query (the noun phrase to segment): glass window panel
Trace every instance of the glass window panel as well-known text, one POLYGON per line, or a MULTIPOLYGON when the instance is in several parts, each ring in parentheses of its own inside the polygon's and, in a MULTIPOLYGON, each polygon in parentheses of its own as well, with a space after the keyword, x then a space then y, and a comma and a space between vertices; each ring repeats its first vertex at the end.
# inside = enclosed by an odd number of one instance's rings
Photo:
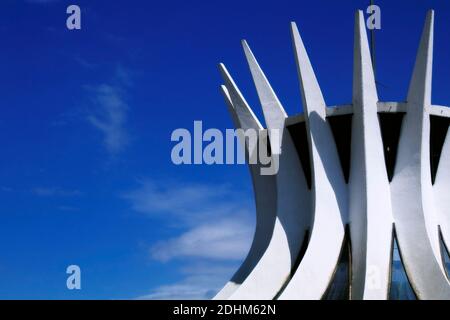
POLYGON ((397 243, 397 240, 394 235, 394 240, 392 257, 391 276, 391 280, 389 296, 389 300, 416 300, 416 297, 407 277, 402 261, 397 243))
POLYGON ((342 250, 336 270, 334 277, 326 293, 323 298, 325 300, 349 300, 350 292, 350 274, 351 254, 350 245, 349 241, 345 240, 343 249, 342 250))

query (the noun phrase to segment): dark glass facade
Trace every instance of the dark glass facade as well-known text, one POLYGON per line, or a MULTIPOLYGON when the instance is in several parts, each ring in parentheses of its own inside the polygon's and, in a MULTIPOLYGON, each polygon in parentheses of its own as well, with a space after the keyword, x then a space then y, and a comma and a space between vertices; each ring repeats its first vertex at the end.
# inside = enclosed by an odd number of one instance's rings
POLYGON ((416 300, 415 294, 410 284, 405 270, 401 258, 400 251, 399 251, 396 238, 394 236, 393 245, 392 259, 391 274, 391 279, 389 297, 390 300, 416 300))
POLYGON ((339 262, 336 269, 334 277, 326 293, 323 298, 325 300, 349 300, 350 296, 350 290, 351 268, 351 253, 350 242, 346 240, 343 246, 340 257, 339 262))

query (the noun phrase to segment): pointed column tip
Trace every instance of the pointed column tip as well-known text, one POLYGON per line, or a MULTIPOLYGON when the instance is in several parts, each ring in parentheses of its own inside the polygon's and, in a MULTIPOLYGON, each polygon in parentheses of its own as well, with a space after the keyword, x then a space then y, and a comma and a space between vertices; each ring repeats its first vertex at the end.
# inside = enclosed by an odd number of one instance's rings
POLYGON ((428 25, 432 28, 434 24, 434 17, 435 13, 433 9, 431 9, 427 11, 426 18, 426 25, 428 25))
MULTIPOLYGON (((223 94, 231 101, 228 89, 227 88, 223 83, 221 86, 220 84, 220 88, 223 94)), ((233 107, 234 110, 234 107, 231 102, 231 104, 233 107)))
POLYGON ((411 78, 407 96, 407 101, 411 103, 430 105, 431 103, 432 77, 433 52, 434 24, 434 10, 429 10, 427 13, 416 57, 413 73, 411 78))
POLYGON ((256 59, 247 41, 248 40, 242 39, 241 42, 242 47, 246 56, 248 62, 250 61, 249 59, 250 57, 252 61, 257 64, 256 59))
POLYGON ((298 34, 299 37, 299 32, 296 22, 292 21, 290 23, 290 27, 292 39, 294 42, 294 46, 295 44, 295 38, 298 34))
POLYGON ((326 105, 318 82, 304 44, 301 36, 296 24, 291 22, 291 33, 295 59, 296 63, 302 99, 303 109, 306 116, 307 124, 309 127, 309 116, 312 112, 316 112, 321 118, 325 119, 326 115, 326 105))
POLYGON ((237 118, 236 123, 240 124, 235 127, 239 128, 250 123, 247 121, 248 115, 250 115, 251 121, 250 127, 259 129, 263 128, 260 122, 247 102, 229 73, 224 64, 220 63, 219 68, 220 72, 225 83, 220 86, 222 93, 226 99, 230 111, 232 111, 232 116, 237 118), (234 114, 235 110, 237 112, 235 116, 234 114))
POLYGON ((220 63, 219 66, 219 70, 223 79, 224 83, 224 85, 223 85, 227 90, 227 91, 231 96, 231 92, 232 93, 236 95, 241 99, 244 104, 246 104, 246 102, 240 91, 234 81, 224 64, 220 63))
POLYGON ((246 39, 242 39, 241 42, 241 44, 243 48, 245 53, 248 54, 246 53, 251 53, 252 57, 253 55, 253 54, 246 39))
POLYGON ((227 69, 223 63, 219 63, 218 66, 219 72, 220 72, 222 77, 225 81, 226 83, 231 77, 227 69))
POLYGON ((353 68, 353 89, 352 98, 354 111, 360 113, 376 112, 376 101, 378 101, 378 97, 372 60, 366 28, 366 21, 362 10, 355 10, 354 33, 354 45, 353 68))
POLYGON ((299 32, 298 27, 296 23, 297 22, 291 21, 290 24, 291 34, 292 40, 294 43, 295 45, 295 40, 297 36, 300 40, 301 38, 299 32))
POLYGON ((220 62, 218 65, 218 68, 221 70, 227 70, 227 69, 224 63, 220 62))
POLYGON ((426 25, 430 25, 432 28, 434 24, 434 17, 435 13, 433 9, 431 9, 427 11, 426 18, 426 25))
MULTIPOLYGON (((266 122, 269 129, 283 129, 287 115, 279 100, 259 64, 252 51, 246 41, 242 39, 242 47, 256 88, 266 122)), ((280 133, 278 145, 281 145, 281 135, 280 133)))
POLYGON ((361 28, 361 24, 365 29, 365 24, 364 13, 363 11, 358 9, 355 13, 355 27, 358 26, 361 28))
POLYGON ((220 85, 220 89, 224 97, 225 98, 226 98, 230 108, 235 109, 235 108, 231 100, 230 94, 228 89, 224 84, 220 85))
POLYGON ((221 71, 226 70, 226 68, 224 64, 225 63, 220 62, 218 65, 218 66, 219 71, 223 72, 221 71))
POLYGON ((222 86, 226 88, 228 93, 231 91, 235 91, 239 96, 240 94, 239 90, 234 82, 234 81, 227 69, 223 63, 221 63, 218 65, 219 71, 225 84, 223 85, 222 86))
POLYGON ((358 38, 360 42, 361 40, 360 38, 364 32, 367 36, 366 29, 366 25, 363 11, 361 10, 356 10, 355 15, 355 25, 354 23, 355 31, 355 40, 358 38))

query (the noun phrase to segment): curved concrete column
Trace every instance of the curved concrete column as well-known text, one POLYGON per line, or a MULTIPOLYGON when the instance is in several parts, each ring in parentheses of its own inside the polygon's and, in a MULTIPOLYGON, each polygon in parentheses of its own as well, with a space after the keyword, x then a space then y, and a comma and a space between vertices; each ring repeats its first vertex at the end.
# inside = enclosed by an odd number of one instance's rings
POLYGON ((433 187, 434 194, 435 206, 438 216, 438 222, 441 228, 442 236, 445 244, 447 248, 450 248, 450 198, 449 194, 450 188, 450 129, 447 133, 442 150, 438 169, 436 175, 435 183, 433 187))
POLYGON ((427 16, 408 93, 407 104, 407 109, 402 126, 394 175, 391 185, 391 197, 399 247, 404 266, 414 291, 420 299, 450 299, 450 286, 443 269, 439 247, 437 224, 433 202, 429 156, 430 144, 430 125, 429 114, 431 106, 433 28, 434 12, 430 11, 427 16))
MULTIPOLYGON (((249 252, 240 267, 230 280, 214 298, 220 300, 227 299, 242 283, 254 268, 264 253, 269 244, 274 226, 276 213, 276 194, 275 177, 272 175, 261 175, 261 164, 258 162, 254 164, 249 162, 249 167, 254 191, 256 211, 256 225, 254 237, 249 252)), ((262 126, 231 77, 223 64, 220 64, 220 70, 226 86, 221 87, 227 106, 236 128, 246 130, 250 129, 254 130, 258 133, 264 130, 262 126)), ((247 157, 250 159, 258 154, 258 147, 241 141, 244 146, 247 157)), ((268 147, 264 144, 260 144, 259 147, 268 147)))
POLYGON ((310 223, 310 207, 309 192, 295 147, 289 132, 285 128, 286 113, 245 41, 243 46, 261 103, 268 130, 276 130, 280 133, 278 142, 271 139, 272 153, 272 161, 279 161, 279 170, 275 177, 277 193, 277 215, 270 243, 261 259, 238 289, 231 295, 229 299, 273 299, 278 293, 290 276, 292 268, 299 253, 305 233, 310 223))
POLYGON ((387 299, 389 286, 392 243, 393 223, 389 183, 384 158, 383 144, 377 111, 378 98, 367 37, 364 17, 362 11, 357 11, 355 18, 354 53, 353 88, 353 108, 351 154, 351 161, 349 183, 349 189, 350 231, 352 247, 352 299, 387 299))
POLYGON ((291 280, 281 295, 279 299, 320 299, 327 289, 336 269, 344 237, 345 229, 343 220, 347 217, 347 189, 341 168, 335 143, 331 130, 326 120, 326 105, 309 59, 295 23, 291 23, 292 35, 298 71, 300 80, 309 146, 312 175, 311 210, 313 217, 313 224, 309 244, 304 256, 291 280))

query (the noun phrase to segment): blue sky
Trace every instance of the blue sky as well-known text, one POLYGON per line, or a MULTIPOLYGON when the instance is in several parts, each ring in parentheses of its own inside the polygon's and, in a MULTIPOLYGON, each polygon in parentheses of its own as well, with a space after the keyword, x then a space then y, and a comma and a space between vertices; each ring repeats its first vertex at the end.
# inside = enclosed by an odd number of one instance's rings
MULTIPOLYGON (((254 225, 254 210, 250 177, 247 168, 241 165, 207 165, 176 166, 171 163, 171 132, 177 128, 193 129, 193 120, 202 120, 205 128, 233 128, 219 89, 221 81, 217 68, 218 62, 224 62, 258 115, 263 118, 240 45, 240 39, 246 38, 288 113, 292 115, 302 111, 288 23, 296 20, 329 106, 351 102, 354 11, 367 8, 368 1, 229 1, 225 2, 185 1, 160 2, 131 0, 125 1, 3 0, 0 5, 0 142, 2 153, 0 160, 0 298, 71 299, 196 298, 209 297, 230 277, 249 247, 254 225), (82 12, 82 31, 66 30, 66 9, 69 4, 79 4, 82 12), (67 291, 65 269, 70 264, 78 264, 82 271, 82 290, 67 291)), ((441 0, 375 1, 382 9, 382 29, 377 32, 377 62, 380 100, 404 101, 426 12, 430 8, 436 9, 433 96, 433 104, 450 105, 450 44, 447 37, 450 26, 450 2, 441 0)))

